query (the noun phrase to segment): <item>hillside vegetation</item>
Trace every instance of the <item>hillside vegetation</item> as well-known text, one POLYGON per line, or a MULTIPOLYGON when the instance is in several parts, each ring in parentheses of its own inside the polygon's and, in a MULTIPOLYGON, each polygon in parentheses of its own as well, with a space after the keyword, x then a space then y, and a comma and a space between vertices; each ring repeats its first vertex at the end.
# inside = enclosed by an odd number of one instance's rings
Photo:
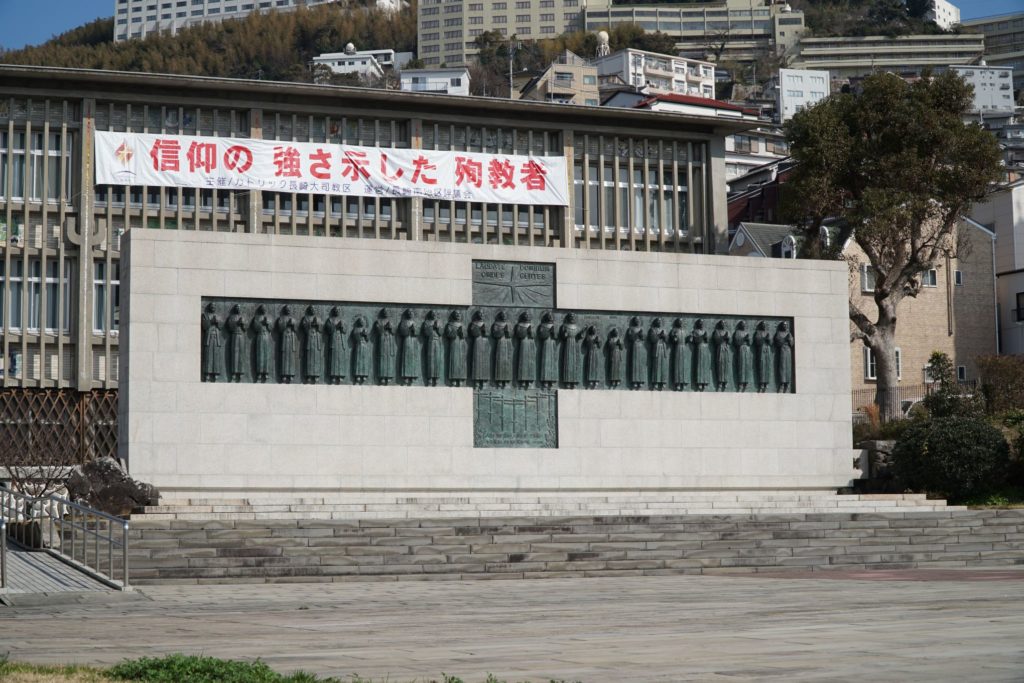
POLYGON ((390 47, 398 51, 416 51, 416 6, 392 13, 341 3, 287 12, 250 15, 243 19, 203 24, 183 29, 176 35, 162 34, 116 43, 112 41, 113 19, 101 19, 72 30, 37 46, 0 54, 0 62, 28 65, 36 65, 277 80, 308 81, 313 79, 307 64, 313 57, 324 52, 341 51, 346 43, 351 42, 361 49, 390 47))

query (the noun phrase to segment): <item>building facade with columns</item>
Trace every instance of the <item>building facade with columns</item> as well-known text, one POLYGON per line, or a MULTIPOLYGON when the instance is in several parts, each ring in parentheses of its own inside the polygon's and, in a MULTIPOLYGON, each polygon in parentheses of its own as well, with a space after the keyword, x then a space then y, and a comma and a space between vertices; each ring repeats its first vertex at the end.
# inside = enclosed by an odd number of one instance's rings
POLYGON ((750 124, 708 117, 506 100, 284 83, 0 65, 0 244, 3 388, 87 391, 116 390, 119 376, 120 264, 121 237, 130 229, 260 233, 385 240, 411 240, 584 249, 713 253, 725 250, 727 230, 724 138, 750 124), (468 151, 563 157, 568 163, 568 206, 484 203, 420 197, 367 197, 212 187, 207 189, 97 185, 94 181, 94 135, 101 131, 339 143, 384 148, 468 151))

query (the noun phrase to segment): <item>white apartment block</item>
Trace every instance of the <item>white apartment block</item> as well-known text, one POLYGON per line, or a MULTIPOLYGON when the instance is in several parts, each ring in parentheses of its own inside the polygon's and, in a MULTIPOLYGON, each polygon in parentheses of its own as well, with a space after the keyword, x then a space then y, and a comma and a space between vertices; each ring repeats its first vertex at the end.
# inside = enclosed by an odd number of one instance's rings
POLYGON ((959 34, 910 35, 893 37, 877 36, 801 38, 792 55, 789 66, 800 69, 828 70, 832 78, 842 79, 866 75, 878 71, 889 71, 900 74, 918 73, 927 68, 938 69, 953 64, 971 64, 981 57, 986 47, 986 37, 978 33, 959 34))
POLYGON ((463 67, 455 68, 421 69, 407 69, 400 72, 400 89, 404 91, 469 96, 470 76, 468 69, 463 67))
POLYGON ((586 0, 424 0, 420 0, 417 11, 418 55, 427 66, 456 66, 466 64, 470 56, 477 54, 475 39, 486 31, 496 31, 506 36, 535 40, 554 37, 564 32, 577 30, 579 26, 579 13, 586 0))
POLYGON ((932 6, 925 16, 944 29, 949 29, 953 26, 960 23, 960 9, 956 6, 946 0, 932 0, 932 6))
POLYGON ((830 75, 828 71, 792 69, 780 69, 778 78, 777 101, 777 110, 780 122, 785 122, 798 112, 813 105, 829 96, 830 92, 830 75))
POLYGON ((1015 109, 1013 86, 1013 69, 1009 67, 1002 67, 968 65, 964 66, 951 66, 950 69, 958 74, 969 84, 974 87, 974 99, 970 113, 979 114, 983 117, 989 114, 1005 115, 1014 113, 1015 109))
POLYGON ((354 73, 365 79, 383 78, 385 70, 390 68, 399 69, 411 60, 414 55, 410 52, 396 52, 392 49, 368 50, 358 51, 352 43, 348 43, 343 52, 329 53, 320 54, 312 59, 312 64, 327 66, 333 73, 340 74, 354 73))
POLYGON ((115 0, 115 20, 114 41, 121 41, 133 38, 142 38, 151 33, 163 31, 174 33, 185 27, 199 23, 243 18, 255 12, 288 11, 300 6, 315 6, 339 1, 332 0, 115 0))
POLYGON ((711 63, 634 49, 626 49, 594 60, 593 65, 597 67, 599 82, 620 79, 623 83, 642 89, 651 94, 674 93, 714 99, 715 91, 714 65, 711 63))

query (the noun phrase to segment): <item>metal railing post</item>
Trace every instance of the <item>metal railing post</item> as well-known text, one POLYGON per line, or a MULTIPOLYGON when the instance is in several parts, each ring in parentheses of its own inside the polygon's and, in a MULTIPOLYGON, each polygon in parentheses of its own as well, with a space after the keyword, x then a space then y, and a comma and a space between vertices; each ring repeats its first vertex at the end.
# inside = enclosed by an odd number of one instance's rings
POLYGON ((6 555, 7 543, 6 520, 0 518, 0 589, 6 589, 7 585, 7 568, 6 555))
POLYGON ((123 564, 123 571, 122 584, 124 588, 128 588, 129 584, 128 543, 129 524, 126 520, 123 524, 122 542, 123 564))

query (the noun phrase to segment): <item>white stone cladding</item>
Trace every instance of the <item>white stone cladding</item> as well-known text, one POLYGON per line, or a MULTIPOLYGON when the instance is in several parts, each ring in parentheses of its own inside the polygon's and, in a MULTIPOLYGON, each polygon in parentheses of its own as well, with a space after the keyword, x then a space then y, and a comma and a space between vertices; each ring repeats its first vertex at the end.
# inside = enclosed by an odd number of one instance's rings
POLYGON ((138 231, 128 233, 122 269, 123 305, 121 352, 120 450, 134 477, 156 484, 169 499, 229 494, 236 497, 332 495, 344 491, 546 491, 565 492, 836 488, 847 485, 852 477, 850 370, 846 265, 839 262, 549 248, 218 233, 138 231), (555 262, 558 307, 659 312, 793 317, 796 342, 794 394, 560 390, 558 449, 474 449, 472 391, 466 388, 232 384, 200 382, 200 297, 277 298, 470 306, 472 259, 555 262))

